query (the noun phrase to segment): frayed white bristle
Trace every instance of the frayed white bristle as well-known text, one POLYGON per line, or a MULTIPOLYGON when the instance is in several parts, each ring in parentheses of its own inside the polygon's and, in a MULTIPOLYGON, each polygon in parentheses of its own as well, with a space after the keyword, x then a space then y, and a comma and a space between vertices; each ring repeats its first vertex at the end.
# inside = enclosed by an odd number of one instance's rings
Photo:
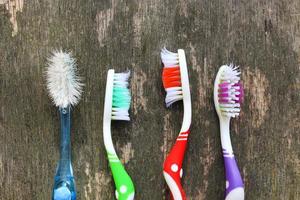
POLYGON ((76 60, 73 58, 71 53, 64 52, 61 50, 57 51, 54 51, 48 59, 48 65, 46 70, 46 74, 47 86, 50 96, 57 107, 58 106, 64 108, 70 105, 76 105, 80 99, 83 84, 80 82, 80 78, 76 74, 76 60))
POLYGON ((226 65, 226 67, 223 72, 221 78, 222 81, 230 81, 232 83, 236 83, 240 80, 240 76, 241 72, 240 71, 239 66, 236 66, 232 64, 228 65, 226 65))
POLYGON ((179 65, 179 58, 178 53, 174 53, 168 50, 164 47, 161 51, 161 58, 162 62, 166 68, 171 67, 175 67, 173 66, 179 65))

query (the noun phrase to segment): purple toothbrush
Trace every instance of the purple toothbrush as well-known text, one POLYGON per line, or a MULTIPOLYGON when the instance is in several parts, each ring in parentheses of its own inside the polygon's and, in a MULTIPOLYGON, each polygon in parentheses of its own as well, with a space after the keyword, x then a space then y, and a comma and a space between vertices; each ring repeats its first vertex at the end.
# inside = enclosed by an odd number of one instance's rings
POLYGON ((238 67, 231 64, 232 65, 225 65, 221 66, 217 74, 214 85, 214 98, 215 108, 219 117, 220 124, 221 138, 221 142, 223 153, 225 169, 226 179, 226 193, 225 200, 244 200, 244 186, 241 175, 236 162, 233 152, 230 137, 230 121, 231 117, 238 117, 240 110, 240 104, 244 96, 243 89, 242 85, 240 81, 240 72, 238 67))

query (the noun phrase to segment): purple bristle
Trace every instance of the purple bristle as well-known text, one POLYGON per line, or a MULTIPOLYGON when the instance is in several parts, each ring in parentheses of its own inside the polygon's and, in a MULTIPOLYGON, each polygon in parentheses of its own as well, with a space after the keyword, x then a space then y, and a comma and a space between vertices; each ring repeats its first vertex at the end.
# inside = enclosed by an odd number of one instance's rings
POLYGON ((229 85, 230 87, 230 83, 226 82, 219 84, 219 87, 222 88, 228 88, 229 85))
POLYGON ((218 95, 220 104, 221 103, 226 103, 224 104, 233 103, 240 103, 243 101, 243 97, 244 95, 242 83, 240 81, 238 82, 233 84, 233 83, 224 82, 219 84, 219 93, 218 95))
POLYGON ((230 89, 229 85, 228 88, 221 88, 219 89, 219 93, 229 92, 227 91, 230 89))
POLYGON ((239 89, 235 90, 240 93, 235 95, 238 99, 234 101, 237 103, 242 103, 243 102, 244 92, 243 86, 241 82, 240 81, 237 83, 233 85, 239 87, 239 89))
POLYGON ((219 93, 218 96, 221 97, 229 97, 229 94, 227 93, 219 93))
POLYGON ((231 102, 227 99, 219 99, 219 103, 227 104, 231 102))

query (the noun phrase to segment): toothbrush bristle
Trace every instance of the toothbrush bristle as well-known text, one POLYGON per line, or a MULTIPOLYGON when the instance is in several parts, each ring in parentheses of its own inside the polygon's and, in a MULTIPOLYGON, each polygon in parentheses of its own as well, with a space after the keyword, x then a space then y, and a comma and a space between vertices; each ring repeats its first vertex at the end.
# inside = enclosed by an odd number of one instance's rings
POLYGON ((240 72, 239 67, 235 66, 231 64, 231 65, 227 66, 221 75, 220 81, 218 87, 218 98, 220 109, 222 114, 229 117, 235 117, 239 115, 240 109, 240 103, 242 102, 244 94, 243 88, 242 84, 240 80, 240 72))
POLYGON ((112 120, 124 120, 129 121, 130 119, 128 109, 129 111, 131 99, 130 92, 128 86, 129 85, 128 81, 130 74, 129 70, 128 72, 124 73, 115 73, 114 75, 113 86, 112 115, 112 120))
POLYGON ((167 94, 166 95, 166 100, 165 98, 166 106, 168 107, 175 102, 183 99, 182 85, 181 81, 180 70, 178 53, 174 53, 169 51, 165 48, 164 47, 161 51, 161 58, 163 65, 163 70, 162 77, 163 85, 167 94))
POLYGON ((46 71, 47 86, 50 95, 55 105, 64 108, 70 105, 76 105, 80 99, 82 91, 82 85, 80 78, 76 74, 76 60, 73 58, 71 53, 64 52, 61 50, 52 52, 52 55, 48 59, 48 65, 46 71))

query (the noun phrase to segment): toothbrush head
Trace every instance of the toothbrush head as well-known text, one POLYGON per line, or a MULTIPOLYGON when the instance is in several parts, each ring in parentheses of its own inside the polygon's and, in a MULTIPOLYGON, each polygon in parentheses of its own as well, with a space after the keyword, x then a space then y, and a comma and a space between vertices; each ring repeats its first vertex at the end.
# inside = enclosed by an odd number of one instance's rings
POLYGON ((221 117, 235 117, 239 115, 240 109, 240 105, 243 100, 244 94, 243 88, 242 84, 240 80, 240 73, 241 73, 238 66, 235 66, 232 64, 228 65, 225 65, 221 66, 218 72, 215 80, 214 89, 214 101, 216 110, 220 118, 221 117))
POLYGON ((61 108, 65 108, 70 105, 75 106, 80 99, 83 84, 80 82, 80 78, 76 74, 76 60, 73 58, 71 53, 64 52, 61 50, 57 51, 54 51, 48 59, 48 65, 46 70, 46 74, 47 86, 49 93, 55 105, 61 108))
POLYGON ((70 190, 67 188, 69 187, 63 186, 59 187, 58 189, 54 190, 54 200, 71 200, 72 195, 71 194, 70 190))
POLYGON ((129 113, 128 111, 130 107, 131 97, 129 87, 128 89, 129 83, 130 71, 123 73, 115 73, 113 69, 108 70, 105 100, 105 104, 104 113, 105 117, 109 116, 108 120, 121 120, 130 121, 129 113))
POLYGON ((174 53, 169 51, 165 48, 164 47, 161 51, 161 58, 163 65, 163 70, 162 77, 163 85, 167 94, 166 95, 165 102, 167 107, 168 107, 177 101, 183 100, 185 99, 184 97, 190 96, 189 85, 188 75, 187 70, 184 50, 180 49, 179 48, 178 53, 174 53))

